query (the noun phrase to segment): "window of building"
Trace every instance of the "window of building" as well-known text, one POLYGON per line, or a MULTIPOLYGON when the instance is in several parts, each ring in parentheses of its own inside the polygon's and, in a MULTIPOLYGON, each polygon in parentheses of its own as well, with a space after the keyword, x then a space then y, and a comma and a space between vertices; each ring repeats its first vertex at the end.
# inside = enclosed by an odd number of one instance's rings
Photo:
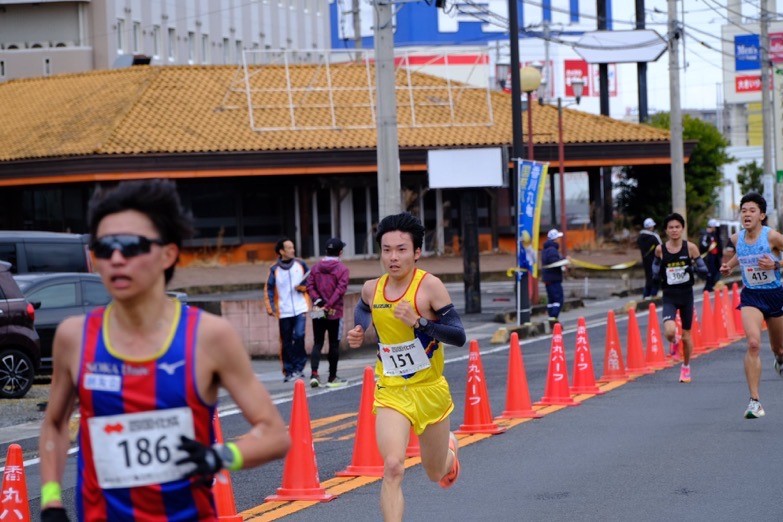
POLYGON ((236 45, 235 49, 236 49, 235 55, 237 63, 242 63, 243 57, 243 43, 241 40, 237 40, 235 45, 236 45))
POLYGON ((226 64, 230 63, 230 43, 228 38, 223 38, 223 63, 226 64))
POLYGON ((168 55, 169 61, 176 61, 177 57, 177 49, 176 28, 168 28, 168 55))
POLYGON ((140 53, 142 50, 142 31, 140 22, 133 22, 133 53, 140 53))
POLYGON ((153 56, 156 58, 160 57, 161 53, 162 42, 161 37, 161 29, 159 25, 155 25, 152 30, 153 46, 153 56))
POLYGON ((120 55, 123 53, 126 46, 125 39, 125 23, 124 19, 117 19, 117 51, 120 55))
POLYGON ((211 64, 211 50, 209 42, 209 35, 205 34, 202 34, 201 39, 201 52, 202 62, 205 64, 211 64))
POLYGON ((188 63, 191 64, 195 63, 195 57, 196 49, 195 51, 196 40, 195 33, 191 31, 192 32, 188 32, 188 43, 187 41, 188 49, 188 63))

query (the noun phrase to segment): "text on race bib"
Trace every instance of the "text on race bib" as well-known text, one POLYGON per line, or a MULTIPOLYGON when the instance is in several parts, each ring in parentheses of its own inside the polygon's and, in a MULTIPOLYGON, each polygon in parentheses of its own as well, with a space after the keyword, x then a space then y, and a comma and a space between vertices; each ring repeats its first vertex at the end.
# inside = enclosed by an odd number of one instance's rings
POLYGON ((396 376, 407 375, 430 367, 430 361, 419 339, 415 339, 401 343, 395 344, 385 344, 379 343, 379 352, 383 367, 383 372, 385 376, 396 376))
POLYGON ((674 285, 686 283, 690 280, 690 275, 687 271, 687 267, 683 266, 677 266, 673 267, 666 267, 666 279, 668 285, 674 285))

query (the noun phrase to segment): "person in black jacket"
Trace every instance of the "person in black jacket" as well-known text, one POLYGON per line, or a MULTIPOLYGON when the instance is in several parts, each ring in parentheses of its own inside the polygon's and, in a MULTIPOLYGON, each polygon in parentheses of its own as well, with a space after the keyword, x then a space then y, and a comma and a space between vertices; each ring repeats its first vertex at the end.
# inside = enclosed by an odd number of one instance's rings
POLYGON ((653 277, 653 272, 652 267, 655 255, 654 254, 656 247, 662 244, 661 237, 653 230, 656 224, 654 220, 650 218, 646 218, 643 224, 644 228, 640 233, 637 240, 637 246, 639 247, 645 274, 645 284, 643 292, 643 299, 652 298, 658 294, 659 287, 658 280, 653 277))
POLYGON ((711 292, 714 290, 714 286, 720 278, 720 267, 722 263, 723 253, 723 248, 718 227, 720 222, 714 219, 710 219, 704 232, 700 237, 699 248, 701 254, 709 271, 709 275, 705 284, 704 290, 711 292))
POLYGON ((563 272, 568 261, 560 255, 558 240, 564 234, 556 229, 551 229, 547 235, 547 240, 544 245, 541 257, 542 269, 542 280, 545 285, 547 296, 547 304, 548 320, 550 327, 557 323, 564 299, 563 286, 562 288, 563 272))

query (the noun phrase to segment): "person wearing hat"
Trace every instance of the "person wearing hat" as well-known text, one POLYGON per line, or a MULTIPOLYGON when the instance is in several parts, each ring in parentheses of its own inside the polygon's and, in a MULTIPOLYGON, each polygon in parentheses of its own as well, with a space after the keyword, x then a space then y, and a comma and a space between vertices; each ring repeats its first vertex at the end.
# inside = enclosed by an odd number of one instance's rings
POLYGON ((542 281, 545 285, 547 296, 547 305, 548 319, 550 327, 557 323, 564 299, 563 286, 562 288, 563 272, 568 261, 560 255, 558 239, 564 234, 556 229, 551 229, 547 235, 547 240, 544 244, 541 258, 542 268, 542 281))
POLYGON ((722 263, 723 253, 722 243, 719 232, 719 222, 715 219, 709 219, 707 226, 699 241, 699 247, 700 253, 703 257, 709 271, 709 275, 705 283, 704 291, 713 291, 715 283, 720 279, 720 267, 722 263))
POLYGON ((328 353, 329 373, 326 385, 330 387, 344 386, 348 381, 337 376, 337 369, 339 358, 339 331, 343 313, 343 300, 349 284, 349 270, 339 259, 345 244, 340 238, 332 237, 326 243, 326 256, 314 265, 307 280, 307 291, 313 303, 313 309, 311 313, 313 327, 314 343, 311 354, 311 372, 310 385, 315 388, 322 384, 318 373, 322 347, 328 334, 329 349, 328 353))
POLYGON ((652 265, 654 260, 654 253, 657 246, 663 244, 660 236, 655 232, 654 228, 656 224, 654 220, 648 217, 643 221, 643 227, 637 239, 637 245, 640 251, 645 275, 645 284, 643 292, 643 299, 652 298, 658 294, 658 281, 653 275, 652 265))

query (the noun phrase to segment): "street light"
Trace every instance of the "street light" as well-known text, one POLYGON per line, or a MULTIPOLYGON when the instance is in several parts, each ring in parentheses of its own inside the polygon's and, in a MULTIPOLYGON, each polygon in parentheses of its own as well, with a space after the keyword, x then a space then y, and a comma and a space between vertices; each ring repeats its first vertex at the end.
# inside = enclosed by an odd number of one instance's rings
POLYGON ((532 93, 538 89, 542 81, 541 71, 537 68, 532 66, 525 66, 520 69, 520 76, 521 90, 527 94, 527 108, 528 132, 527 159, 532 161, 534 159, 533 144, 532 109, 532 93))
MULTIPOLYGON (((560 185, 560 195, 561 231, 563 234, 562 248, 564 257, 567 253, 567 226, 566 215, 564 181, 564 147, 563 134, 562 111, 563 105, 561 96, 557 98, 558 120, 558 149, 559 163, 560 185)), ((571 85, 574 94, 575 100, 566 104, 566 106, 574 104, 579 105, 583 93, 584 83, 582 78, 571 80, 571 85)))

